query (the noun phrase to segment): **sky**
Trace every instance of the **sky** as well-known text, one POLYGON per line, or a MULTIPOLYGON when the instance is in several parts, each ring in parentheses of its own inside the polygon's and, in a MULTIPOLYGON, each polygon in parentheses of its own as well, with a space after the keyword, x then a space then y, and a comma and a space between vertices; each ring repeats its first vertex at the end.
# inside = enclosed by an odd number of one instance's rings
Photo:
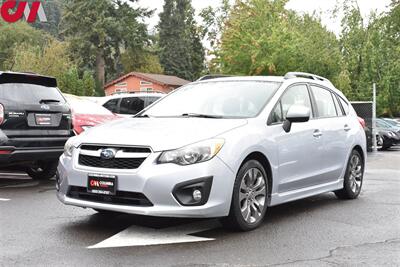
MULTIPOLYGON (((327 29, 339 35, 341 29, 340 26, 340 19, 335 19, 330 17, 329 13, 335 6, 337 0, 290 0, 286 7, 300 13, 312 13, 315 11, 321 14, 321 23, 327 27, 327 29)), ((357 0, 363 16, 368 16, 372 10, 376 10, 380 12, 387 10, 391 0, 357 0)), ((146 21, 149 25, 149 29, 152 29, 158 22, 158 15, 162 10, 164 0, 139 0, 138 5, 142 7, 146 7, 150 9, 156 9, 155 14, 151 18, 146 21)), ((196 11, 196 14, 202 9, 209 6, 216 7, 220 5, 220 0, 192 0, 192 4, 196 11)))

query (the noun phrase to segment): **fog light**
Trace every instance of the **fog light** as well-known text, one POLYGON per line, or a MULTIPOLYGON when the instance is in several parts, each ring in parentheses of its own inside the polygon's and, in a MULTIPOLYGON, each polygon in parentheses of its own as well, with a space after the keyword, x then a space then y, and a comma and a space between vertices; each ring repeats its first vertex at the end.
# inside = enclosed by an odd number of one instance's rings
POLYGON ((202 197, 202 194, 200 190, 196 189, 194 189, 192 194, 193 198, 196 202, 200 201, 202 197))
POLYGON ((191 180, 176 184, 172 192, 172 193, 175 198, 181 205, 186 206, 200 206, 206 204, 209 198, 210 193, 213 179, 210 175, 209 177, 205 177, 191 180))

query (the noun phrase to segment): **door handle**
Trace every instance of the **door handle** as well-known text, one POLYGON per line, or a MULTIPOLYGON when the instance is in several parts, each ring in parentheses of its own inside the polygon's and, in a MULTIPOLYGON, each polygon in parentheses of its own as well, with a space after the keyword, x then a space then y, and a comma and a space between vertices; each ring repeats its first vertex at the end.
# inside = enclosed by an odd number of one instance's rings
POLYGON ((322 136, 322 132, 319 130, 317 129, 313 132, 313 136, 317 138, 321 137, 322 136))
POLYGON ((350 128, 347 124, 345 125, 344 126, 344 131, 346 131, 346 132, 350 130, 351 130, 351 126, 350 128))

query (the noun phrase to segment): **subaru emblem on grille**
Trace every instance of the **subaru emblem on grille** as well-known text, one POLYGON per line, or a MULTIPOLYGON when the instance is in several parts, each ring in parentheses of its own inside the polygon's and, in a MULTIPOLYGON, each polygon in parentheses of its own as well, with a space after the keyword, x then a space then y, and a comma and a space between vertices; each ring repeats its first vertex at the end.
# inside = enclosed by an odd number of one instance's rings
POLYGON ((117 151, 114 149, 110 148, 106 148, 101 150, 100 157, 104 159, 113 159, 115 156, 117 151))
POLYGON ((50 106, 48 105, 43 104, 42 106, 41 104, 41 109, 48 110, 50 109, 50 106))

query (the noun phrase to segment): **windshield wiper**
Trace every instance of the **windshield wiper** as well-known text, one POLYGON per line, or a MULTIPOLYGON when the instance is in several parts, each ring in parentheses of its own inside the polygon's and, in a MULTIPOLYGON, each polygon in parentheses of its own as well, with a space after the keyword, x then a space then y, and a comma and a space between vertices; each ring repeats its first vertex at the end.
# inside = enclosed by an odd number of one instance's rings
POLYGON ((49 103, 59 103, 60 101, 61 100, 51 99, 43 99, 39 101, 40 104, 49 103))
POLYGON ((208 118, 219 119, 223 118, 223 116, 217 115, 202 114, 194 113, 184 113, 180 116, 185 117, 189 117, 204 118, 208 118))

